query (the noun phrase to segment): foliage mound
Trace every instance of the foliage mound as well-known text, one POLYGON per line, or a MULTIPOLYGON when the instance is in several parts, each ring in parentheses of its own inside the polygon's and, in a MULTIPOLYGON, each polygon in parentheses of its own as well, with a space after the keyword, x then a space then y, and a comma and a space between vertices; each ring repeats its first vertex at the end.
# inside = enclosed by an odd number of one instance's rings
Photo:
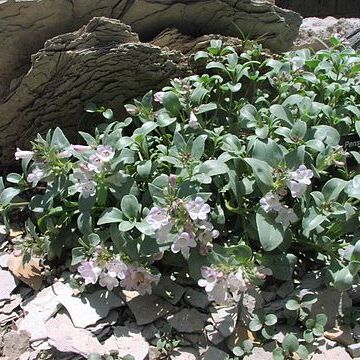
MULTIPOLYGON (((32 143, 32 151, 17 150, 15 156, 22 161, 23 174, 9 174, 6 179, 10 186, 2 188, 0 198, 4 231, 8 230, 17 208, 21 209, 21 218, 26 218, 26 237, 15 246, 26 255, 46 256, 48 261, 69 266, 75 273, 71 284, 82 290, 95 284, 111 289, 118 287, 150 293, 163 274, 171 274, 177 278, 190 278, 208 293, 209 299, 221 304, 236 301, 251 287, 294 281, 303 275, 304 271, 321 270, 326 276, 327 285, 344 292, 359 280, 360 261, 359 220, 360 180, 359 169, 360 155, 356 147, 360 130, 360 58, 358 53, 345 47, 334 37, 333 48, 312 54, 309 50, 300 50, 279 56, 269 56, 256 44, 246 42, 241 54, 217 41, 212 41, 208 51, 195 54, 201 74, 173 80, 171 85, 156 93, 149 92, 140 100, 126 106, 129 118, 114 122, 112 110, 89 105, 86 111, 101 113, 106 120, 91 134, 79 132, 84 145, 71 144, 59 128, 48 132, 45 138, 39 135, 32 143)), ((312 293, 287 301, 286 307, 304 327, 304 342, 312 343, 322 333, 327 317, 322 314, 310 316, 305 305, 314 301, 312 293)), ((264 339, 271 339, 277 319, 274 314, 258 313, 249 324, 253 332, 260 331, 264 339)), ((273 356, 280 360, 294 353, 306 359, 307 348, 293 335, 288 335, 273 356)), ((234 349, 234 355, 241 356, 251 351, 251 343, 234 349)))

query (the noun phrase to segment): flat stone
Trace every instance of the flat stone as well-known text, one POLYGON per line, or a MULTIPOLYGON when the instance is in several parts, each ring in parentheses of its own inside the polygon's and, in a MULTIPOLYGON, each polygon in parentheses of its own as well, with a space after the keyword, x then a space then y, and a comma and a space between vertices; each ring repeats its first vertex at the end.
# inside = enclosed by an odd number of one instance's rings
POLYGON ((204 292, 196 290, 192 288, 187 288, 186 293, 185 291, 184 299, 188 305, 198 308, 202 309, 206 309, 210 304, 211 303, 208 299, 208 297, 204 292))
POLYGON ((156 326, 152 325, 154 324, 149 324, 144 326, 142 331, 142 335, 147 341, 151 340, 155 338, 155 336, 159 331, 156 326))
POLYGON ((252 349, 252 353, 249 355, 245 355, 243 359, 244 360, 273 360, 272 352, 266 351, 263 348, 259 347, 255 347, 252 349))
POLYGON ((56 317, 51 319, 46 322, 46 332, 49 339, 49 344, 51 345, 61 352, 66 352, 78 354, 86 358, 89 353, 98 353, 101 355, 107 354, 107 348, 100 343, 97 338, 93 336, 91 332, 87 330, 74 327, 68 315, 64 313, 60 314, 60 313, 56 315, 56 317))
POLYGON ((26 301, 26 303, 22 306, 27 315, 17 323, 18 330, 22 330, 28 332, 31 337, 31 341, 42 340, 47 338, 45 324, 45 322, 53 316, 62 306, 58 298, 58 294, 64 290, 64 284, 60 283, 55 283, 55 284, 44 289, 26 301))
POLYGON ((328 316, 328 320, 325 326, 325 330, 334 329, 338 324, 338 317, 343 315, 345 309, 352 306, 352 302, 347 293, 345 292, 341 293, 334 289, 326 288, 326 289, 319 291, 317 297, 318 301, 311 306, 311 313, 314 314, 324 313, 328 316))
POLYGON ((19 334, 15 331, 10 331, 4 335, 2 341, 3 345, 2 354, 8 360, 19 360, 19 358, 29 347, 29 337, 24 333, 19 334))
POLYGON ((354 343, 356 344, 352 344, 348 346, 347 345, 347 350, 349 353, 353 358, 356 357, 360 357, 360 343, 354 343))
POLYGON ((352 360, 352 359, 348 353, 346 352, 345 348, 337 346, 337 347, 327 350, 325 352, 318 354, 314 354, 312 358, 312 360, 352 360))
POLYGON ((125 305, 121 298, 117 296, 112 292, 105 290, 99 290, 92 293, 79 296, 73 296, 73 291, 69 286, 65 285, 68 288, 63 290, 58 297, 59 302, 65 307, 69 314, 73 323, 77 327, 84 328, 95 323, 101 319, 105 318, 112 309, 125 305))
POLYGON ((348 325, 342 325, 337 328, 331 329, 332 330, 325 331, 324 335, 326 338, 345 346, 350 345, 354 343, 354 340, 352 334, 352 330, 350 326, 348 325))
POLYGON ((12 295, 8 302, 5 303, 0 309, 0 313, 5 314, 9 314, 20 305, 22 300, 20 296, 18 295, 12 295))
POLYGON ((228 355, 223 351, 215 347, 211 346, 206 349, 202 351, 200 351, 201 359, 202 360, 224 360, 228 359, 228 355))
POLYGON ((168 314, 172 312, 176 311, 176 307, 171 304, 160 297, 155 295, 146 295, 142 296, 138 295, 132 298, 127 304, 135 317, 136 321, 138 325, 143 325, 151 323, 158 319, 162 318, 168 314))
POLYGON ((224 337, 230 336, 234 331, 238 316, 238 305, 227 307, 215 307, 211 308, 211 315, 214 321, 216 328, 221 332, 224 337))
POLYGON ((178 303, 183 295, 185 291, 185 289, 183 286, 179 285, 169 278, 170 277, 164 276, 166 277, 162 277, 157 285, 153 287, 153 292, 154 294, 162 297, 167 301, 174 305, 178 303))
POLYGON ((129 354, 133 356, 137 360, 143 360, 147 357, 149 350, 149 345, 141 334, 140 330, 129 329, 128 327, 124 326, 118 326, 114 328, 114 333, 109 339, 105 341, 104 346, 108 352, 117 352, 119 357, 123 357, 129 354))
POLYGON ((0 270, 0 300, 4 300, 10 299, 12 291, 16 288, 18 282, 17 281, 15 277, 8 271, 4 270, 0 270))
POLYGON ((175 313, 175 314, 168 317, 167 319, 170 324, 173 328, 179 332, 193 333, 198 332, 202 332, 208 317, 206 314, 200 313, 197 309, 191 308, 193 309, 183 309, 179 312, 175 313))
POLYGON ((199 351, 193 348, 189 347, 183 347, 176 349, 176 350, 172 355, 172 360, 195 360, 199 359, 199 351))
POLYGON ((8 260, 10 255, 8 253, 4 253, 0 255, 0 267, 3 268, 8 268, 8 260))
POLYGON ((255 340, 255 338, 253 334, 248 328, 249 327, 242 326, 242 324, 238 323, 235 328, 234 332, 226 339, 226 344, 229 350, 231 350, 235 347, 241 345, 243 341, 248 340, 252 341, 253 343, 255 340))
POLYGON ((118 319, 119 317, 119 313, 115 310, 111 310, 108 315, 104 318, 98 321, 95 325, 89 326, 88 325, 87 330, 90 330, 93 334, 98 335, 102 332, 105 327, 114 325, 118 319))

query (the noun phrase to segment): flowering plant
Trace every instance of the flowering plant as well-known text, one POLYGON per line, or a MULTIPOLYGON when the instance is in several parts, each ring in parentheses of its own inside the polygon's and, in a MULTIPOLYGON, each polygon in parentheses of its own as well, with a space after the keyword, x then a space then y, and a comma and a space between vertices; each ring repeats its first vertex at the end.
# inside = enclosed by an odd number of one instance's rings
POLYGON ((1 188, 2 221, 8 229, 13 207, 20 206, 28 216, 27 225, 28 239, 17 244, 20 250, 59 259, 65 263, 71 252, 71 264, 79 275, 79 281, 83 286, 96 283, 111 290, 117 287, 136 290, 141 294, 151 293, 153 285, 158 283, 162 273, 170 271, 180 277, 189 274, 197 284, 207 292, 210 300, 220 303, 235 301, 251 286, 259 286, 270 277, 277 281, 292 280, 304 265, 326 271, 328 283, 343 292, 357 281, 360 264, 359 218, 360 182, 359 168, 360 152, 347 150, 341 145, 343 137, 352 133, 360 135, 359 84, 360 57, 355 51, 339 47, 334 50, 325 50, 313 55, 307 50, 300 50, 273 58, 263 53, 258 45, 247 45, 240 55, 230 46, 225 46, 219 41, 212 41, 208 52, 198 52, 194 58, 202 67, 201 74, 171 81, 171 85, 156 93, 149 92, 143 98, 125 106, 130 116, 122 121, 112 121, 113 113, 107 110, 108 123, 100 125, 92 135, 80 131, 84 144, 71 144, 59 128, 48 132, 45 138, 40 135, 32 142, 32 151, 17 150, 15 157, 22 160, 23 175, 9 174, 6 180, 14 186, 1 188))

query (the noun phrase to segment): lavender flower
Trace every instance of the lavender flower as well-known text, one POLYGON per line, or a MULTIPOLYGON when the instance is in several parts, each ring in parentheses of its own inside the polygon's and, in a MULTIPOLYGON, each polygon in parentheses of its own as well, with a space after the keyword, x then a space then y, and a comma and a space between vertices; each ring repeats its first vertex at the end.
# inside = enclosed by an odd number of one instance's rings
POLYGON ((152 292, 152 285, 158 283, 160 279, 160 275, 154 275, 150 273, 142 267, 132 266, 128 266, 128 270, 127 270, 125 279, 121 280, 120 284, 127 290, 134 290, 138 291, 140 295, 151 294, 152 292))
POLYGON ((111 273, 115 274, 118 278, 122 280, 123 279, 126 277, 127 267, 125 263, 124 263, 120 260, 115 259, 113 260, 107 264, 106 268, 108 269, 109 273, 111 273))
POLYGON ((162 104, 163 102, 164 95, 166 94, 165 92, 161 91, 160 92, 156 92, 154 95, 154 101, 159 103, 162 104))
POLYGON ((87 152, 91 150, 92 149, 91 146, 83 145, 70 145, 70 150, 74 152, 81 153, 87 152))
POLYGON ((29 175, 28 173, 27 180, 29 182, 31 182, 33 187, 35 187, 38 183, 43 177, 44 175, 44 171, 41 169, 37 167, 36 168, 35 167, 29 175))
POLYGON ((203 266, 201 269, 201 274, 203 278, 198 280, 198 284, 200 287, 204 287, 207 293, 211 292, 214 288, 217 282, 223 279, 223 274, 222 272, 212 268, 211 267, 203 266))
POLYGON ((228 286, 230 290, 233 294, 235 294, 239 292, 245 292, 248 288, 248 284, 242 270, 238 268, 238 271, 229 275, 227 279, 228 286))
POLYGON ((172 223, 170 222, 169 222, 167 224, 161 227, 155 232, 155 236, 158 243, 161 244, 165 243, 169 241, 169 235, 171 231, 172 227, 172 223))
POLYGON ((112 147, 108 145, 104 146, 105 145, 99 145, 96 150, 96 154, 99 159, 103 162, 108 162, 114 158, 115 153, 112 148, 112 147))
POLYGON ((169 217, 167 209, 161 208, 154 206, 150 211, 146 218, 146 220, 151 227, 155 230, 157 230, 164 226, 168 224, 169 222, 170 217, 169 217))
POLYGON ((289 226, 290 222, 291 223, 297 222, 298 218, 293 209, 284 206, 279 210, 278 215, 275 219, 276 222, 282 224, 285 228, 289 226))
POLYGON ((195 200, 189 201, 185 206, 187 211, 189 215, 192 220, 198 220, 196 219, 202 220, 206 220, 209 212, 211 210, 209 205, 200 197, 196 197, 195 200))
POLYGON ((100 157, 96 154, 94 154, 89 157, 89 162, 88 167, 90 171, 93 171, 97 173, 101 172, 103 166, 103 162, 100 157))
POLYGON ((17 147, 15 154, 15 158, 16 160, 23 159, 31 159, 33 157, 34 153, 33 151, 27 151, 21 150, 18 148, 17 147))
POLYGON ((102 272, 100 275, 99 282, 100 286, 105 287, 110 291, 112 291, 114 287, 115 287, 119 286, 119 282, 116 277, 116 274, 113 272, 105 272, 107 273, 102 272))
POLYGON ((182 255, 188 259, 189 255, 190 248, 196 247, 196 242, 193 235, 186 232, 182 232, 182 233, 177 235, 171 247, 171 249, 173 253, 177 253, 181 251, 182 255))
POLYGON ((80 181, 77 185, 77 192, 78 192, 85 198, 87 198, 96 194, 96 187, 97 185, 95 181, 89 180, 87 181, 80 181))
POLYGON ((288 183, 288 186, 291 192, 292 197, 296 198, 300 198, 305 192, 307 188, 307 185, 303 183, 295 181, 290 180, 288 183))
POLYGON ((85 284, 91 284, 89 283, 95 284, 97 281, 101 272, 101 269, 91 260, 87 261, 82 261, 80 266, 78 267, 78 271, 80 275, 84 278, 85 282, 85 284))
POLYGON ((311 185, 311 179, 314 175, 312 170, 308 169, 307 169, 305 165, 300 165, 298 169, 295 171, 289 173, 290 179, 288 183, 288 186, 291 192, 292 196, 297 198, 301 197, 306 190, 307 185, 311 185))
POLYGON ((266 212, 274 211, 278 211, 280 210, 282 206, 280 202, 280 199, 277 193, 268 192, 265 196, 260 199, 260 205, 264 210, 266 212))

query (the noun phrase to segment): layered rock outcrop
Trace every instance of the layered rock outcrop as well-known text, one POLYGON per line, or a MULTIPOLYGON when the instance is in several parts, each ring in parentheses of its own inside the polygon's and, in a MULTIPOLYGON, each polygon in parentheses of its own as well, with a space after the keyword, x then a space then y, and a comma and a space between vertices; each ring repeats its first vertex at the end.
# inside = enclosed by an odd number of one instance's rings
MULTIPOLYGON (((25 146, 37 132, 43 132, 50 127, 61 126, 72 133, 81 126, 84 106, 89 101, 119 107, 127 100, 145 93, 149 89, 159 89, 173 77, 185 74, 187 67, 185 58, 181 53, 160 48, 159 36, 155 41, 156 36, 169 27, 177 29, 184 40, 212 33, 228 36, 257 38, 274 51, 288 50, 297 35, 301 20, 299 15, 291 11, 280 9, 269 1, 257 0, 78 0, 0 0, 0 43, 6 51, 0 52, 0 128, 3 135, 0 141, 0 164, 5 165, 13 162, 13 153, 16 146, 25 146), (123 24, 130 25, 138 36, 123 24), (155 40, 153 44, 144 42, 155 40), (98 18, 103 16, 111 19, 98 18)), ((196 49, 196 40, 192 40, 192 44, 185 53, 196 49)))

